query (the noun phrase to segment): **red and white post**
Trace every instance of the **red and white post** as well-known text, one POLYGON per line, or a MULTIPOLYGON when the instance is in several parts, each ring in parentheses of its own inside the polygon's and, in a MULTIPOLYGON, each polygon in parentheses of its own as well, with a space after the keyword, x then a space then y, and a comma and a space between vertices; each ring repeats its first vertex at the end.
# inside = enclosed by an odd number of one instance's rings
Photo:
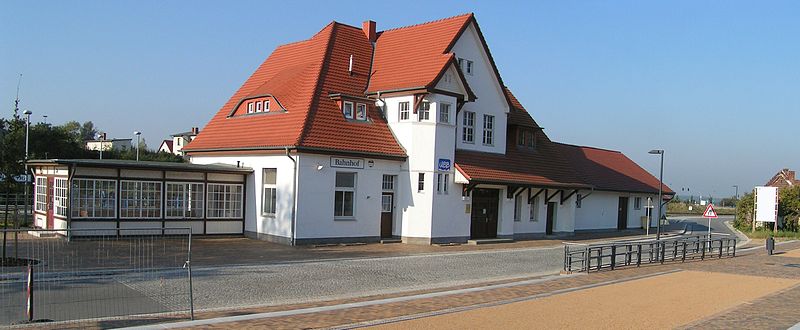
POLYGON ((28 321, 33 321, 33 301, 34 279, 34 271, 32 265, 28 265, 28 269, 27 292, 27 304, 26 309, 28 321))

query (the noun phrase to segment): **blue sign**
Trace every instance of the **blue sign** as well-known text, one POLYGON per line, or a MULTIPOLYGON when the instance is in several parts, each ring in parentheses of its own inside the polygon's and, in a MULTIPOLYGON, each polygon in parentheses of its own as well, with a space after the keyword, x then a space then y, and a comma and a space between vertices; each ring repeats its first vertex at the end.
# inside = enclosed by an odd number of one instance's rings
POLYGON ((437 169, 440 171, 450 171, 451 169, 451 160, 449 159, 439 159, 437 165, 437 169))

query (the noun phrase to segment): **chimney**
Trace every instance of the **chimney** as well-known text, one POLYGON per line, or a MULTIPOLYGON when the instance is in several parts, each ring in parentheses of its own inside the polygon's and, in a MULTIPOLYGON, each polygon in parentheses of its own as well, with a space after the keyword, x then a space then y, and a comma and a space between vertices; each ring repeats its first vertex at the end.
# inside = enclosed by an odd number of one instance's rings
POLYGON ((193 135, 195 135, 199 134, 199 128, 197 127, 192 127, 192 130, 191 131, 193 135))
POLYGON ((377 38, 376 31, 376 22, 375 22, 371 20, 367 20, 369 21, 364 21, 362 24, 362 29, 366 36, 369 40, 371 42, 375 42, 377 38))

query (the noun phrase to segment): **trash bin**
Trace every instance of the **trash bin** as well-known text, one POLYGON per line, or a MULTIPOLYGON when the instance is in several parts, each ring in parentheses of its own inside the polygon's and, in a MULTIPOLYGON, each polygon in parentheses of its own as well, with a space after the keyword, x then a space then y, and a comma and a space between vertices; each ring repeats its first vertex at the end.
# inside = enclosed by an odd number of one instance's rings
POLYGON ((773 255, 774 248, 775 244, 774 238, 771 236, 767 238, 766 243, 766 249, 768 253, 768 255, 773 255))
POLYGON ((641 227, 642 229, 646 229, 648 225, 648 223, 649 217, 645 216, 641 216, 640 219, 641 223, 641 227))

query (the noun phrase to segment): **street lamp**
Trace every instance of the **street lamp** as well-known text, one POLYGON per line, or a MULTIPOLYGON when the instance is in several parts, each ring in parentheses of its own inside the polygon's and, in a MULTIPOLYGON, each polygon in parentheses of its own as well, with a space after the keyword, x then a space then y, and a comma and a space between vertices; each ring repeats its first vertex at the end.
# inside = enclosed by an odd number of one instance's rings
POLYGON ((100 133, 96 133, 94 137, 95 137, 95 139, 100 141, 99 154, 99 159, 103 160, 103 153, 104 143, 105 137, 104 139, 104 134, 100 133))
POLYGON ((664 149, 655 149, 650 151, 649 150, 649 154, 659 155, 661 156, 660 165, 659 187, 658 204, 657 229, 656 240, 660 240, 661 229, 662 202, 663 204, 663 175, 664 153, 664 149))
POLYGON ((141 132, 139 131, 134 131, 134 135, 135 134, 137 138, 136 151, 136 161, 139 161, 139 149, 141 132))
POLYGON ((735 188, 735 195, 734 197, 737 202, 738 200, 738 190, 739 186, 737 185, 735 185, 731 186, 735 188))
POLYGON ((24 221, 28 221, 28 207, 29 185, 29 179, 27 162, 29 158, 29 140, 30 118, 32 114, 31 110, 27 110, 22 113, 26 116, 26 124, 25 147, 24 176, 25 180, 24 201, 24 221))

